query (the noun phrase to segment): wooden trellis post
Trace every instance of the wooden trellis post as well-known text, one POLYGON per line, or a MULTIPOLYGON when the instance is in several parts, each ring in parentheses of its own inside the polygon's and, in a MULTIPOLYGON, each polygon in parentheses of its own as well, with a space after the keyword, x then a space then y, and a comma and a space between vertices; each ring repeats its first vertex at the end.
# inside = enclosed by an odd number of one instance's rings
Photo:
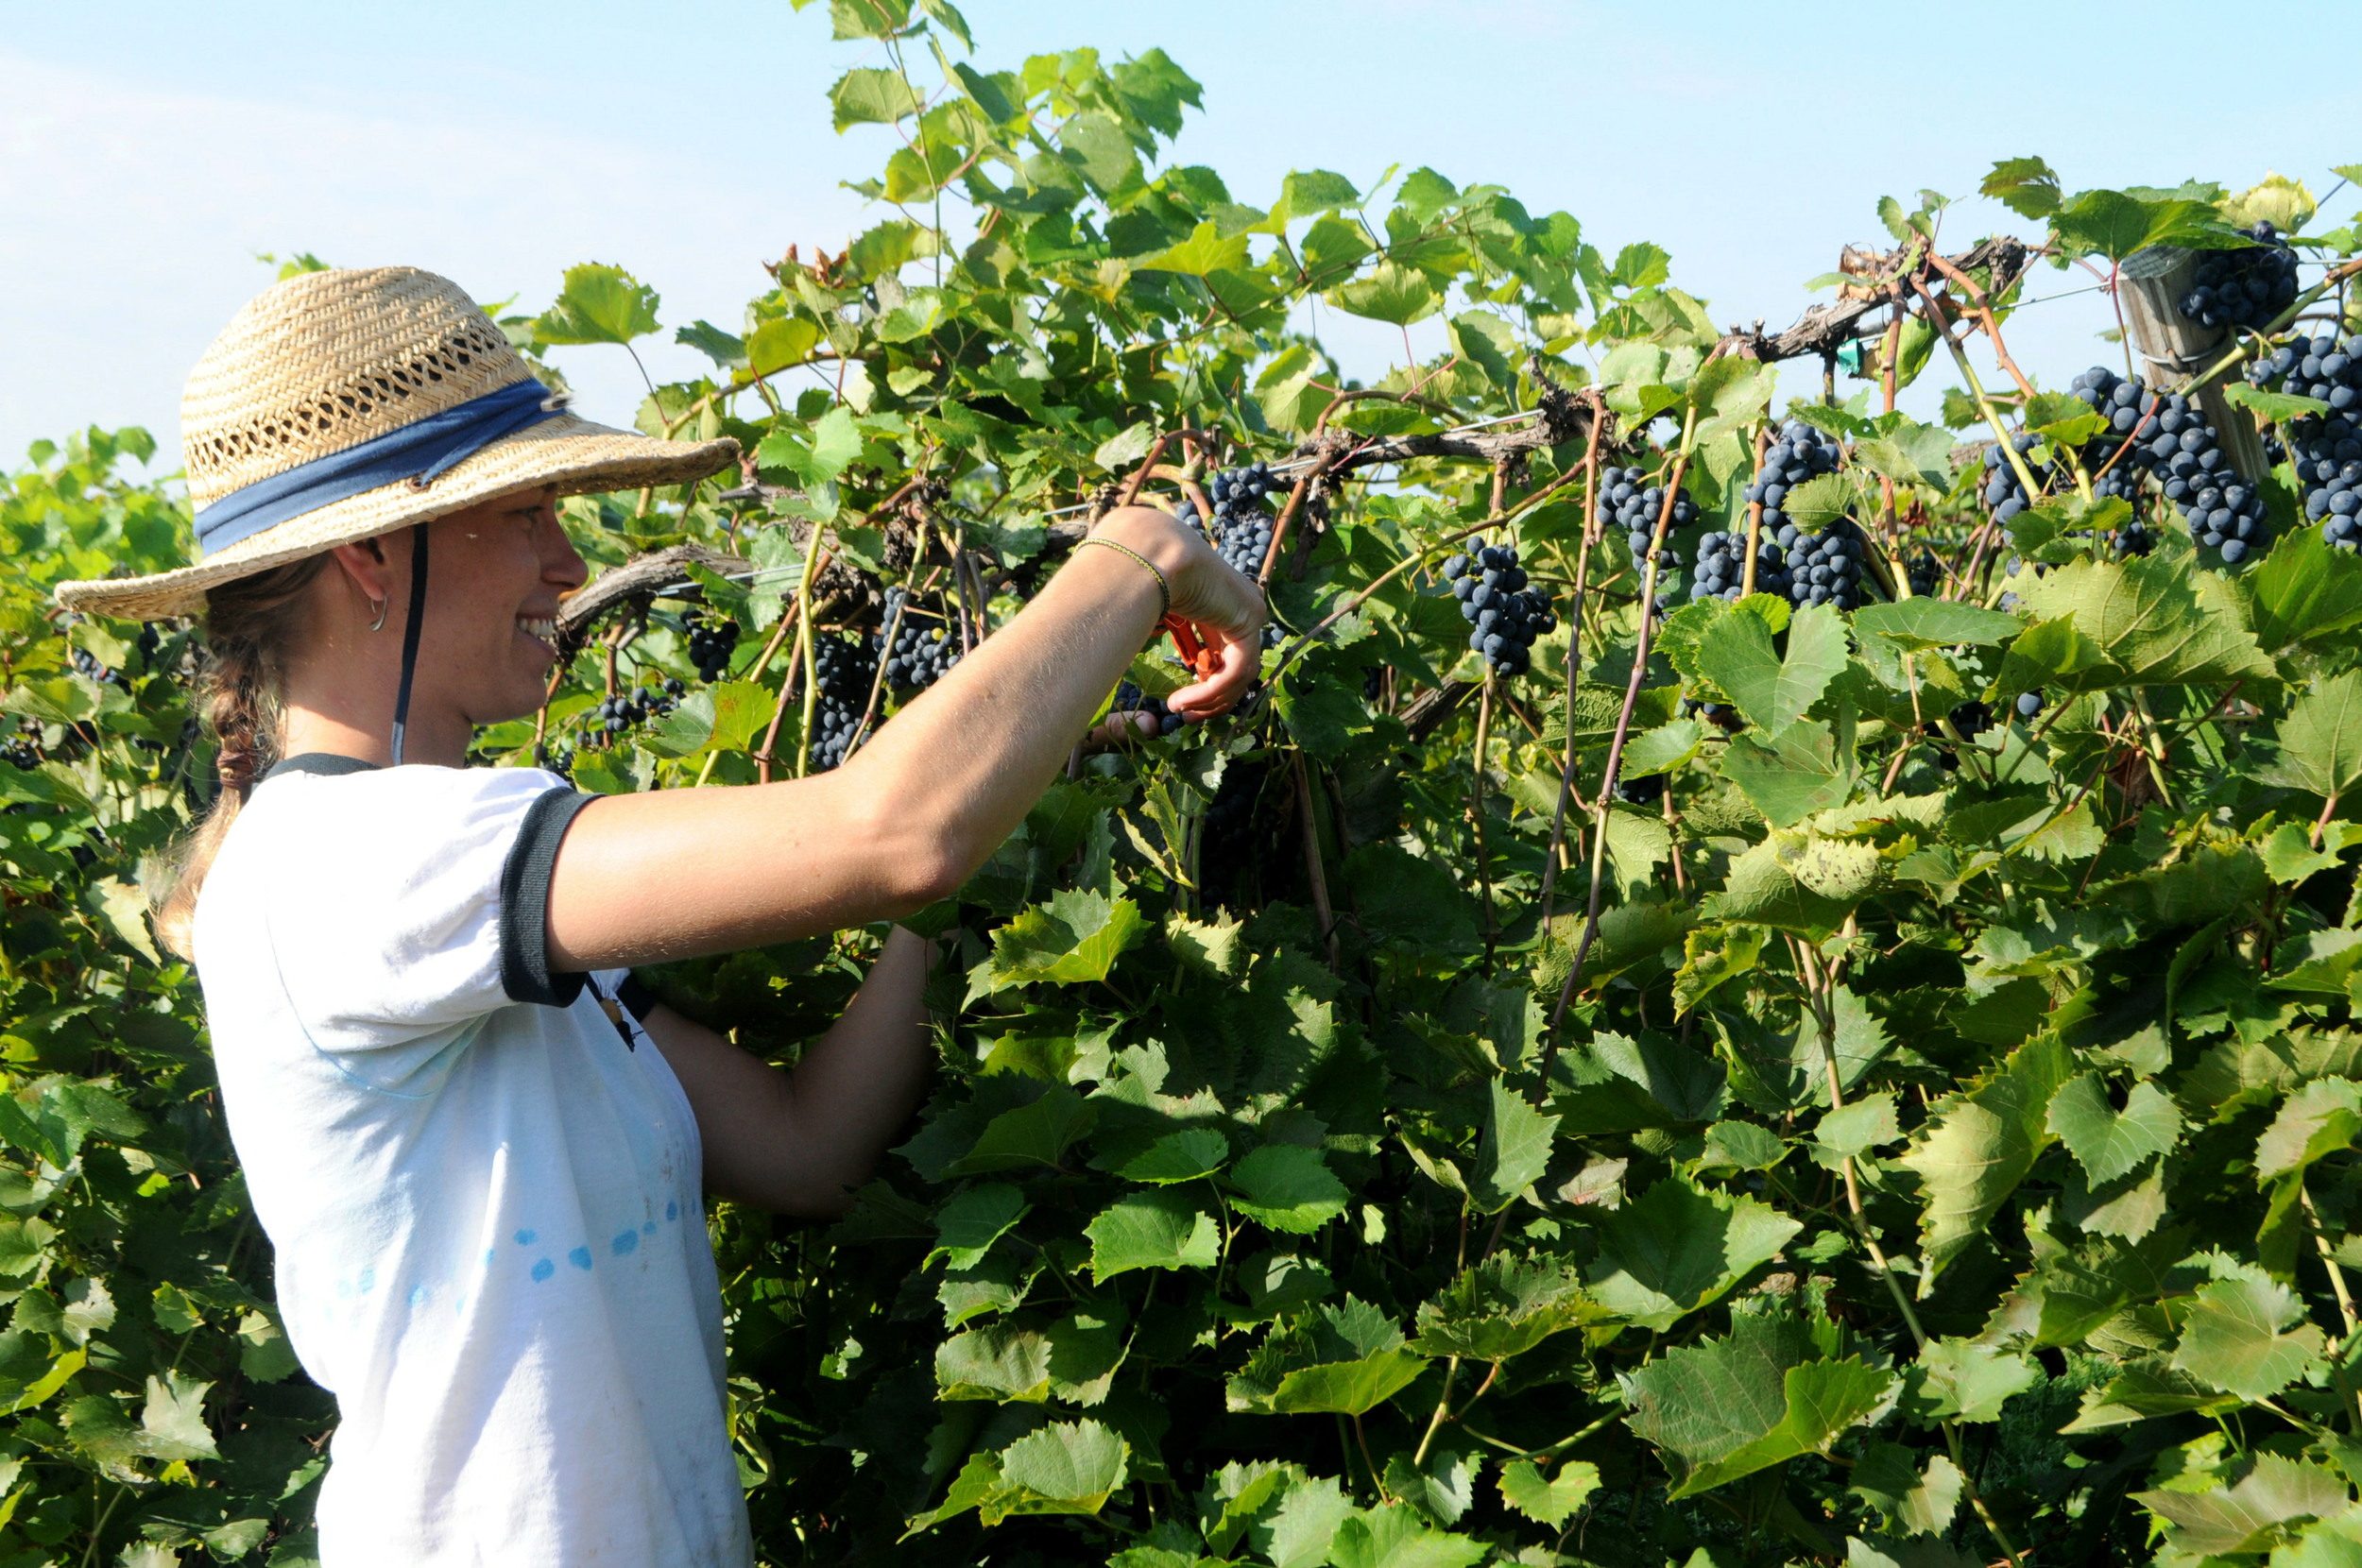
POLYGON ((2157 391, 2183 390, 2197 401, 2217 432, 2234 469, 2252 483, 2268 474, 2261 435, 2251 415, 2229 403, 2218 376, 2195 388, 2182 384, 2206 370, 2229 351, 2234 334, 2230 327, 2207 328, 2182 315, 2178 302, 2191 287, 2199 252, 2177 247, 2152 245, 2128 257, 2119 269, 2119 292, 2129 338, 2145 364, 2147 382, 2157 391))

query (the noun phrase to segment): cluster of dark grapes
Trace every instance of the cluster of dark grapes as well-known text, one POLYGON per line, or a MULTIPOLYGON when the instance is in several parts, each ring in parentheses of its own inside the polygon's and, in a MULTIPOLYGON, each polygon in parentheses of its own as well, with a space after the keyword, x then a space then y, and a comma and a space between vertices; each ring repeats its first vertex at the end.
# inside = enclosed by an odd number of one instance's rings
POLYGON ((2155 411, 2155 402, 2138 378, 2121 378, 2103 366, 2094 366, 2076 377, 2070 384, 2070 392, 2109 421, 2109 430, 2086 444, 2078 456, 2091 478, 2095 498, 2135 502, 2145 465, 2141 445, 2126 446, 2145 438, 2144 419, 2155 411))
POLYGON ((2316 399, 2331 405, 2328 415, 2305 415, 2290 426, 2295 469, 2306 519, 2323 521, 2325 537, 2333 544, 2350 550, 2362 546, 2362 333, 2342 341, 2327 335, 2292 340, 2249 368, 2249 379, 2259 384, 2279 383, 2277 390, 2316 399))
POLYGON ((1838 441, 1801 420, 1789 420, 1782 426, 1778 438, 1768 447, 1752 484, 1743 491, 1746 502, 1762 503, 1764 532, 1775 534, 1785 521, 1783 506, 1789 492, 1810 480, 1837 471, 1841 454, 1838 441))
POLYGON ((130 690, 130 681, 124 673, 104 664, 89 652, 78 646, 73 646, 69 649, 71 664, 75 671, 94 682, 111 685, 124 691, 130 690))
POLYGON ((692 614, 686 621, 689 656, 703 681, 710 683, 719 680, 726 674, 739 638, 739 626, 733 619, 711 622, 692 614))
POLYGON ((1111 713, 1143 713, 1155 721, 1158 736, 1169 736, 1180 729, 1187 722, 1183 717, 1171 711, 1161 698, 1147 695, 1137 684, 1127 680, 1120 684, 1111 707, 1111 713))
POLYGON ((591 712, 588 729, 593 734, 613 738, 650 719, 671 712, 685 689, 680 679, 667 677, 659 689, 638 688, 629 692, 608 694, 591 712))
MULTIPOLYGON (((1601 524, 1613 524, 1624 532, 1636 571, 1644 569, 1667 499, 1662 485, 1651 483, 1642 468, 1610 468, 1601 470, 1596 517, 1601 524)), ((1698 520, 1698 508, 1686 493, 1675 495, 1666 528, 1666 542, 1654 554, 1660 570, 1654 609, 1660 612, 1672 607, 1671 575, 1684 562, 1669 541, 1676 534, 1698 520)))
POLYGON ((576 748, 561 744, 553 745, 545 741, 537 743, 535 749, 535 765, 541 770, 571 779, 576 748))
POLYGON ((1923 545, 1907 565, 1907 578, 1913 596, 1926 597, 1934 595, 1940 588, 1943 576, 1941 564, 1930 550, 1923 545))
MULTIPOLYGON (((2114 435, 2133 437, 2134 445, 2122 469, 2136 462, 2160 481, 2166 498, 2181 510, 2197 543, 2219 551, 2225 563, 2235 564, 2268 544, 2269 529, 2265 501, 2257 486, 2234 469, 2217 434, 2199 404, 2180 392, 2160 398, 2147 391, 2138 380, 2122 379, 2104 366, 2095 366, 2074 379, 2075 395, 2110 418, 2114 435)), ((2112 541, 2119 554, 2147 554, 2126 530, 2112 541)), ((2126 474, 2124 486, 2110 492, 2131 497, 2131 475, 2126 474)))
MULTIPOLYGON (((1985 450, 1983 464, 1986 473, 1983 500, 1995 524, 2005 528, 2032 503, 2022 479, 2003 450, 1997 444, 1985 450)), ((2048 485, 2048 476, 2036 469, 2028 455, 2040 439, 2032 432, 2021 432, 2011 437, 2011 446, 2024 459, 2039 484, 2048 485)))
POLYGON ((813 648, 818 704, 811 724, 811 766, 815 771, 829 771, 843 763, 867 707, 877 675, 880 639, 874 634, 847 639, 826 634, 814 638, 813 648))
POLYGON ((2234 564, 2268 545, 2270 535, 2265 501, 2256 486, 2237 472, 2200 406, 2178 392, 2163 399, 2153 420, 2157 435, 2149 446, 2149 466, 2163 483, 2165 494, 2183 515, 2197 542, 2219 551, 2225 563, 2234 564))
POLYGON ((1800 606, 1827 602, 1845 611, 1858 608, 1861 602, 1860 581, 1869 547, 1867 538, 1850 518, 1840 517, 1819 533, 1808 533, 1784 522, 1777 540, 1785 548, 1790 602, 1800 606))
POLYGON ((2197 264, 2192 286, 2178 302, 2183 317, 2208 328, 2234 326, 2259 332, 2270 325, 2295 299, 2299 291, 2297 261, 2293 250, 2268 221, 2259 221, 2248 232, 2254 245, 2202 252, 2197 264))
MULTIPOLYGON (((1994 717, 1990 706, 1981 700, 1972 699, 1956 706, 1947 715, 1951 727, 1962 741, 1970 741, 1993 726, 1994 717)), ((1939 765, 1946 772, 1958 770, 1960 760, 1940 722, 1931 720, 1923 724, 1923 730, 1931 737, 1937 738, 1936 754, 1939 765)))
POLYGON ((1272 541, 1275 520, 1266 503, 1269 496, 1281 486, 1263 461, 1215 473, 1206 487, 1215 514, 1209 522, 1197 517, 1194 503, 1185 500, 1176 516, 1206 532, 1223 560, 1247 576, 1258 575, 1272 541))
POLYGON ((1219 908, 1227 904, 1242 874, 1260 863, 1259 841, 1263 821, 1257 813, 1258 801, 1271 770, 1265 762, 1234 761, 1226 770, 1204 818, 1199 848, 1197 873, 1200 889, 1207 902, 1219 908))
POLYGON ((36 736, 24 728, 20 727, 9 732, 5 740, 0 741, 0 759, 22 771, 34 771, 39 767, 42 759, 36 736))
MULTIPOLYGON (((1761 532, 1768 547, 1775 553, 1768 573, 1759 555, 1756 578, 1757 590, 1785 594, 1798 606, 1827 602, 1848 611, 1860 605, 1860 579, 1869 543, 1850 518, 1839 518, 1818 532, 1804 529, 1785 515, 1785 503, 1791 491, 1813 479, 1837 471, 1842 452, 1835 438, 1800 420, 1789 420, 1767 450, 1744 498, 1762 506, 1761 532)), ((1744 557, 1744 537, 1724 537, 1724 558, 1744 557)))
POLYGON ((913 615, 905 590, 898 586, 885 591, 882 623, 895 628, 892 644, 887 653, 885 679, 896 690, 927 689, 948 673, 964 656, 960 640, 950 627, 939 622, 931 629, 913 615))
MULTIPOLYGON (((1700 538, 1698 566, 1688 593, 1692 602, 1711 597, 1735 602, 1743 596, 1747 534, 1743 529, 1729 532, 1710 531, 1700 538)), ((1786 563, 1786 553, 1771 530, 1764 531, 1758 540, 1755 591, 1785 595, 1790 588, 1786 563)))
POLYGON ((1531 643, 1554 629, 1557 623, 1548 594, 1531 585, 1513 546, 1484 545, 1472 554, 1455 554, 1444 564, 1444 573, 1465 619, 1473 623, 1468 646, 1482 655, 1492 671, 1506 677, 1520 674, 1531 667, 1531 643))

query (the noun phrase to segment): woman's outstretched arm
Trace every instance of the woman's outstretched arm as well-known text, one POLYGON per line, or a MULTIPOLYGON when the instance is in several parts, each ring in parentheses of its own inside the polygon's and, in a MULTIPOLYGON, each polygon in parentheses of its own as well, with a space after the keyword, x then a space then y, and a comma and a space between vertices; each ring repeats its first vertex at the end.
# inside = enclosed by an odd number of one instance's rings
POLYGON ((878 1158, 921 1100, 934 1052, 921 997, 933 945, 896 927, 848 1010, 790 1072, 766 1064, 713 1031, 660 1006, 641 1021, 681 1082, 699 1124, 707 1191, 751 1206, 813 1218, 834 1218, 847 1209, 852 1192, 869 1179, 878 1158))
MULTIPOLYGON (((842 767, 811 778, 754 787, 656 792, 603 798, 583 810, 565 838, 553 872, 548 918, 552 969, 583 971, 735 950, 900 916, 953 893, 1017 826, 1062 765, 1097 708, 1155 629, 1162 607, 1155 577, 1137 561, 1104 548, 1077 550, 1026 608, 899 714, 842 767)), ((1133 506, 1113 514, 1096 530, 1155 562, 1172 586, 1174 611, 1208 631, 1220 663, 1213 676, 1172 694, 1172 707, 1190 717, 1211 716, 1235 704, 1258 669, 1262 600, 1253 582, 1222 562, 1201 537, 1160 511, 1133 506)))

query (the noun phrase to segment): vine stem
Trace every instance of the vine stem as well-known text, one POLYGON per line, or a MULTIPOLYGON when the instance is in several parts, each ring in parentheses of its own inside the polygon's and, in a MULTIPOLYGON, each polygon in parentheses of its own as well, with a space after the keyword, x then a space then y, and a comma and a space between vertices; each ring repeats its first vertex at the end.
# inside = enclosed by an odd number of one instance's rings
POLYGON ((1550 1017, 1551 1040, 1540 1068, 1544 1095, 1563 1042, 1562 1023, 1597 935, 1600 920, 1606 820, 1636 700, 1644 682, 1652 640, 1654 600, 1662 550, 1695 438, 1698 411, 1694 405, 1686 411, 1680 444, 1651 539, 1640 589, 1639 624, 1633 665, 1593 809, 1594 842, 1585 924, 1550 1017))
POLYGON ((2163 771, 2165 758, 2164 746, 2158 735, 2158 724, 2147 703, 2144 688, 2134 687, 2131 691, 2133 706, 2141 720, 2143 757, 2161 797, 2168 810, 2178 810, 2163 771))
POLYGON ((1471 810, 1483 923, 1485 963, 1488 974, 1494 959, 1497 937, 1484 821, 1484 785, 1497 678, 1488 666, 1481 690, 1472 773, 1471 810))
MULTIPOLYGON (((1807 995, 1821 1037, 1832 1114, 1843 1106, 1841 1078, 1835 1048, 1834 991, 1842 968, 1842 958, 1832 958, 1825 966, 1815 963, 1812 946, 1790 937, 1791 949, 1807 984, 1807 995)), ((1909 1300, 1899 1285, 1866 1214, 1851 1154, 1840 1157, 1840 1167, 1850 1218, 1859 1239, 1898 1308, 1919 1352, 1924 1354, 1929 1341, 1909 1300)), ((2013 1568, 2022 1568, 2023 1557, 1989 1508, 1968 1469, 1956 1423, 1947 1418, 1941 1422, 1949 1455, 1975 1511, 2013 1568)), ((1850 940, 1858 934, 1857 921, 1850 913, 1841 933, 1850 940)))
POLYGON ((811 610, 811 596, 819 560, 824 552, 819 524, 815 521, 796 591, 796 603, 798 622, 797 648, 802 663, 804 703, 799 724, 800 736, 795 775, 800 779, 809 774, 812 730, 817 704, 816 645, 811 610))
POLYGON ((1545 860, 1540 897, 1542 929, 1547 929, 1553 909, 1555 886, 1564 849, 1568 809, 1574 794, 1574 775, 1577 760, 1573 728, 1582 664, 1582 634, 1588 576, 1593 550, 1601 529, 1598 518, 1598 475, 1600 436, 1604 416, 1597 390, 1587 388, 1584 395, 1594 410, 1581 471, 1585 479, 1582 504, 1583 520, 1568 618, 1568 646, 1566 673, 1565 740, 1560 788, 1553 814, 1549 844, 1545 860))
POLYGON ((1950 323, 1935 296, 1915 279, 1911 282, 1929 311, 1930 318, 1944 342, 1990 428, 1994 432, 1999 448, 2026 491, 2029 504, 2042 491, 2022 453, 2016 450, 1991 400, 1960 344, 1955 339, 1950 323))
POLYGON ((2035 389, 2010 354, 2002 338, 1988 294, 1971 277, 1930 247, 1927 260, 1948 279, 1965 291, 1978 314, 1983 330, 1994 348, 1997 363, 2012 379, 2029 401, 2035 394, 2035 389))
POLYGON ((1342 973, 1342 958, 1333 906, 1327 886, 1309 776, 1301 750, 1290 752, 1298 815, 1302 825, 1302 839, 1315 915, 1321 927, 1332 973, 1342 973))
MULTIPOLYGON (((1746 552, 1742 573, 1742 599, 1754 593, 1762 529, 1763 504, 1759 499, 1749 503, 1746 552)), ((1754 472, 1760 474, 1770 443, 1769 421, 1757 425, 1754 442, 1754 472)))

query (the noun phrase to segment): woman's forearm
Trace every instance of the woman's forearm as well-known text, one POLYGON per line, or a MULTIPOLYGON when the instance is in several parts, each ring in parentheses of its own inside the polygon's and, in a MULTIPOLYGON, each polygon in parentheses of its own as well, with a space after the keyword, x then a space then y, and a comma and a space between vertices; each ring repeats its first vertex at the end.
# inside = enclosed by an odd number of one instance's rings
POLYGON ((846 1195, 869 1180, 879 1157, 921 1102, 936 1055, 923 994, 934 953, 934 944, 897 926, 846 1014, 789 1073, 791 1136, 799 1150, 788 1173, 795 1190, 846 1195))
POLYGON ((934 1056, 923 995, 934 945, 897 927, 850 1006, 792 1072, 782 1071, 669 1009, 659 1008, 642 1022, 680 1081, 695 1116, 703 1146, 705 1185, 714 1195, 758 1207, 822 1219, 841 1214, 922 1098, 934 1056))

